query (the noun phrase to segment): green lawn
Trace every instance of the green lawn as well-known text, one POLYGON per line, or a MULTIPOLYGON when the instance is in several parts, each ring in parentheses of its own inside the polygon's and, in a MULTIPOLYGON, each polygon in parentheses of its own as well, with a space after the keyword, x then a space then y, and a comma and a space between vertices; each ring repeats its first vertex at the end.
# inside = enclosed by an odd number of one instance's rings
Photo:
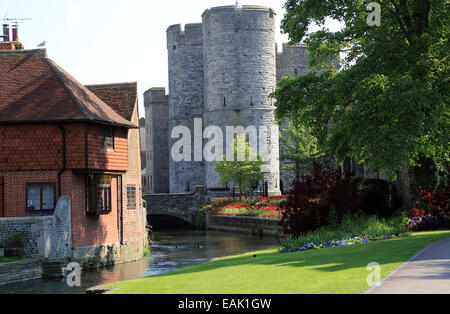
POLYGON ((370 288, 366 283, 368 274, 367 265, 372 262, 380 263, 383 278, 393 271, 418 252, 433 242, 450 237, 450 231, 444 231, 417 233, 408 238, 368 243, 368 244, 284 254, 277 253, 277 249, 273 249, 231 257, 223 258, 212 262, 194 266, 158 276, 111 284, 105 287, 118 289, 112 293, 135 294, 296 294, 309 293, 316 294, 327 293, 336 294, 363 293, 370 288))
POLYGON ((13 257, 0 257, 0 263, 5 263, 12 262, 20 260, 19 258, 13 257))

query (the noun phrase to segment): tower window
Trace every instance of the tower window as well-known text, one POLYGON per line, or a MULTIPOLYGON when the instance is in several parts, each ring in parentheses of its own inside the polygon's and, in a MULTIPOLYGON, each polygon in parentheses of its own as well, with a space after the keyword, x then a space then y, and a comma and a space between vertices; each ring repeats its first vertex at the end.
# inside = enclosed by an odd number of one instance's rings
POLYGON ((225 108, 227 104, 226 103, 226 97, 223 97, 223 105, 225 108))

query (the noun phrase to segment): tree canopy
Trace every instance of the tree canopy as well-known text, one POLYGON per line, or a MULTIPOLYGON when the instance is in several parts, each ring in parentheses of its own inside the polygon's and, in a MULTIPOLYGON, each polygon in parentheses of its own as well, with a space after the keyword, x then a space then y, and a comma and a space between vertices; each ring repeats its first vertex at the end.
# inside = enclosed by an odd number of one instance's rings
POLYGON ((318 139, 322 149, 334 155, 341 161, 350 156, 360 162, 373 165, 394 175, 401 168, 408 165, 417 166, 420 159, 426 157, 435 159, 444 171, 449 166, 450 130, 449 93, 449 10, 449 0, 377 0, 381 8, 381 26, 369 26, 368 19, 370 12, 367 7, 370 1, 360 0, 288 0, 285 5, 287 11, 282 23, 282 30, 290 35, 291 43, 307 42, 311 66, 315 71, 298 78, 283 78, 273 96, 276 100, 276 116, 279 121, 289 117, 296 126, 307 126, 318 139), (342 22, 344 26, 340 31, 331 31, 324 26, 325 21, 330 18, 342 22), (340 69, 336 69, 332 60, 344 55, 340 69), (312 25, 320 26, 318 31, 308 32, 312 25))
POLYGON ((305 127, 296 127, 291 121, 288 128, 281 132, 280 138, 283 143, 285 148, 280 155, 280 159, 285 162, 284 170, 294 173, 296 176, 297 181, 300 180, 300 175, 303 173, 311 173, 313 169, 313 164, 319 158, 323 157, 323 152, 318 147, 318 142, 316 138, 310 134, 310 130, 305 127))
POLYGON ((221 177, 221 183, 225 186, 232 182, 240 189, 240 195, 242 198, 242 193, 258 184, 258 181, 264 179, 264 174, 262 171, 263 162, 259 154, 253 151, 246 139, 246 135, 243 134, 234 139, 233 148, 234 156, 233 160, 227 160, 226 156, 223 156, 223 161, 217 162, 215 165, 215 169, 221 177))

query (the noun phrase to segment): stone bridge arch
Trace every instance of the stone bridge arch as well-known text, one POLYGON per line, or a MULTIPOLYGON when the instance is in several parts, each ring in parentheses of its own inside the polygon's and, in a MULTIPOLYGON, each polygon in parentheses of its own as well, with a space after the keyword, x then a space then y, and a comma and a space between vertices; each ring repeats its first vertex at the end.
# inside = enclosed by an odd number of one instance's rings
POLYGON ((147 203, 147 216, 158 215, 163 215, 175 217, 183 220, 192 225, 196 225, 197 221, 197 215, 198 211, 201 207, 209 202, 209 198, 207 195, 207 191, 205 186, 197 186, 193 193, 167 194, 145 194, 144 198, 147 203))

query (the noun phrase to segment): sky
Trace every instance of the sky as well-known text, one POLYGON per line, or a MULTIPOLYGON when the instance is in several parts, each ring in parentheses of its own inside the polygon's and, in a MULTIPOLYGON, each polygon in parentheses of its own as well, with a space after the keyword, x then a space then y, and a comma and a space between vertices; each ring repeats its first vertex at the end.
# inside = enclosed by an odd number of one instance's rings
MULTIPOLYGON (((168 73, 166 39, 166 31, 169 25, 201 22, 201 14, 210 7, 235 4, 235 0, 167 0, 163 1, 143 0, 0 0, 0 18, 31 18, 19 25, 19 39, 27 49, 34 49, 45 40, 48 56, 84 85, 129 82, 138 82, 138 90, 140 97, 140 115, 145 116, 142 94, 151 87, 168 87, 168 73)), ((277 14, 277 41, 279 45, 288 41, 288 37, 280 33, 279 26, 284 13, 283 6, 286 0, 241 0, 240 5, 263 5, 273 8, 277 14)))

